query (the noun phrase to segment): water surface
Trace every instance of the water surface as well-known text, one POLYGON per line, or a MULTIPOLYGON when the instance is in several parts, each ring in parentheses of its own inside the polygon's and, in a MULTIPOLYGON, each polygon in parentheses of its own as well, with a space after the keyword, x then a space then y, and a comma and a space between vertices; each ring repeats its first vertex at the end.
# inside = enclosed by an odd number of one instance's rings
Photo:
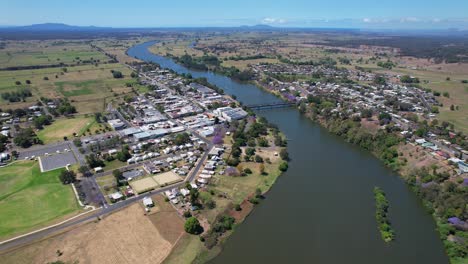
MULTIPOLYGON (((435 229, 435 224, 432 218, 423 208, 420 202, 397 175, 384 167, 380 161, 371 155, 333 135, 303 116, 295 109, 289 108, 256 112, 279 127, 289 140, 288 145, 291 160, 289 170, 281 176, 268 194, 266 198, 236 230, 223 247, 222 253, 210 262, 224 264, 255 263, 379 264, 442 264, 449 263, 435 229), (379 186, 385 191, 390 204, 389 217, 396 234, 396 240, 386 244, 381 238, 376 225, 373 191, 374 186, 379 186)), ((156 42, 148 42, 131 47, 127 54, 143 60, 154 62, 180 73, 191 73, 194 78, 205 77, 211 83, 223 89, 226 93, 237 96, 238 100, 245 104, 255 104, 275 102, 281 100, 271 94, 260 89, 253 85, 236 82, 227 77, 210 72, 190 70, 167 58, 149 53, 148 48, 156 42)))

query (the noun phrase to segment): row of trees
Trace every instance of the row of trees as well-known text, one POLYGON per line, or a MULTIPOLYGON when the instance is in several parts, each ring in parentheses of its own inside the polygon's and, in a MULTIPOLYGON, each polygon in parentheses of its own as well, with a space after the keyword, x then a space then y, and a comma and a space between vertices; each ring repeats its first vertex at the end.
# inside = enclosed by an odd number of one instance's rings
POLYGON ((32 96, 32 93, 30 89, 26 88, 23 88, 16 91, 2 93, 1 95, 2 99, 3 99, 10 102, 18 102, 26 100, 24 99, 32 96))

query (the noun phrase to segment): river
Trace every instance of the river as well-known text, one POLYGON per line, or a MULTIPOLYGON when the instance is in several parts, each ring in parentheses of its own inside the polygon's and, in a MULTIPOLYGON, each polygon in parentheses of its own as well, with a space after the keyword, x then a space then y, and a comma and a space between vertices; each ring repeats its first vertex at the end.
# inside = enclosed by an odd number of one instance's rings
MULTIPOLYGON (((449 262, 435 228, 435 223, 416 196, 407 187, 397 174, 384 167, 380 161, 367 152, 345 142, 303 116, 295 109, 274 109, 265 111, 257 111, 257 114, 265 117, 272 123, 276 124, 289 140, 288 149, 291 159, 289 170, 281 176, 267 195, 267 197, 235 231, 223 246, 223 252, 209 263, 306 263, 329 264, 406 264, 443 264, 449 262), (395 241, 386 244, 380 237, 375 218, 375 206, 373 192, 374 186, 379 186, 385 191, 390 204, 389 217, 396 235, 395 241)), ((136 45, 128 50, 128 55, 147 61, 154 62, 180 73, 191 73, 194 78, 205 77, 211 83, 223 89, 227 94, 234 95, 244 104, 270 103, 281 100, 271 94, 253 85, 236 82, 227 77, 213 73, 190 70, 165 57, 154 55, 148 49, 155 41, 136 45)))

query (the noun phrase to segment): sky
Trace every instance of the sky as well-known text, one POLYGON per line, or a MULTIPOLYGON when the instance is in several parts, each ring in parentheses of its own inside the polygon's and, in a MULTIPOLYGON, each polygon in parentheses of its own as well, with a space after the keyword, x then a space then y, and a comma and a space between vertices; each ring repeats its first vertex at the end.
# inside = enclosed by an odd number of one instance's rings
POLYGON ((262 24, 280 27, 302 27, 394 29, 442 29, 451 28, 468 29, 468 0, 237 0, 233 1, 223 0, 134 0, 130 1, 116 0, 0 0, 0 25, 4 26, 37 24, 42 23, 62 23, 81 26, 132 27, 191 27, 255 25, 262 24))

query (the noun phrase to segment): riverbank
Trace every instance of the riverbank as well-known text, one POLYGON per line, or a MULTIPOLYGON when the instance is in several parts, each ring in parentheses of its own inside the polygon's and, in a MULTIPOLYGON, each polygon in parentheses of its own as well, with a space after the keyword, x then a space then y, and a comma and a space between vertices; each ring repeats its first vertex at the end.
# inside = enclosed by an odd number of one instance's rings
MULTIPOLYGON (((288 147, 292 160, 283 180, 279 180, 268 196, 243 224, 236 227, 235 231, 223 246, 223 251, 212 263, 236 263, 244 261, 300 262, 306 259, 318 263, 341 263, 345 262, 366 263, 449 263, 442 250, 443 246, 434 231, 434 223, 402 181, 389 170, 384 168, 378 160, 337 138, 306 118, 294 109, 272 109, 267 111, 256 111, 257 116, 262 116, 278 126, 288 138, 288 147), (381 239, 375 224, 375 204, 372 193, 373 186, 381 186, 386 192, 391 203, 397 205, 392 208, 392 221, 399 237, 389 248, 381 239), (338 249, 342 254, 334 254, 338 249), (347 221, 342 221, 345 214, 347 221)), ((235 82, 228 78, 211 72, 189 70, 167 58, 151 54, 147 49, 156 42, 150 42, 135 46, 128 51, 129 55, 155 63, 181 74, 189 74, 195 78, 206 78, 208 82, 223 88, 227 94, 234 95, 245 105, 252 104, 280 102, 278 98, 252 85, 235 82)))
MULTIPOLYGON (((409 147, 406 140, 389 127, 381 129, 377 115, 367 119, 363 118, 358 119, 352 119, 347 115, 342 116, 340 112, 332 113, 329 111, 336 106, 336 102, 326 100, 326 98, 315 98, 305 103, 298 104, 298 110, 310 119, 318 123, 332 133, 341 137, 346 141, 355 145, 371 153, 383 162, 385 166, 398 173, 401 177, 421 200, 425 208, 433 217, 437 225, 437 230, 442 241, 444 242, 446 254, 448 254, 452 263, 457 263, 463 260, 467 253, 466 249, 454 240, 450 241, 452 235, 462 238, 466 236, 464 231, 456 230, 454 227, 447 224, 447 219, 454 216, 450 214, 450 208, 458 208, 463 207, 459 204, 464 200, 464 191, 448 193, 456 203, 443 208, 444 212, 440 212, 441 209, 437 210, 436 201, 427 198, 428 195, 427 190, 423 188, 421 181, 427 175, 424 175, 426 168, 437 166, 432 163, 424 164, 424 166, 415 166, 408 162, 415 148, 409 147), (368 120, 378 124, 369 126, 368 120), (324 104, 320 105, 323 99, 324 104)), ((267 85, 257 80, 249 81, 259 88, 274 95, 279 98, 290 102, 294 99, 287 94, 281 93, 279 91, 268 89, 267 85)), ((441 167, 438 171, 434 170, 432 178, 444 178, 446 171, 441 167)), ((444 194, 439 193, 440 200, 447 193, 443 192, 444 194)), ((186 63, 185 66, 191 66, 186 63)), ((449 184, 450 180, 445 183, 449 184)), ((444 183, 445 179, 440 183, 444 183)), ((222 74, 223 72, 217 71, 222 74)))
MULTIPOLYGON (((382 161, 385 166, 393 170, 405 181, 408 186, 420 199, 427 212, 432 216, 437 226, 437 231, 445 247, 445 252, 450 258, 450 263, 466 263, 467 259, 468 249, 458 242, 466 238, 467 234, 463 229, 459 229, 449 223, 448 218, 457 217, 464 213, 456 210, 463 210, 466 199, 465 189, 461 184, 464 179, 456 175, 448 176, 447 164, 442 164, 430 155, 425 158, 424 162, 420 162, 416 165, 407 161, 414 161, 415 154, 426 151, 413 144, 409 144, 406 139, 388 127, 382 129, 379 123, 379 118, 375 115, 369 118, 352 119, 346 115, 342 116, 338 113, 330 114, 330 102, 323 98, 308 98, 308 102, 298 105, 298 110, 308 118, 319 124, 330 132, 342 138, 346 141, 372 153, 375 157, 382 161), (438 184, 441 188, 436 188, 438 184)), ((263 90, 274 94, 283 100, 290 101, 287 97, 280 93, 269 89, 257 81, 257 86, 263 87, 263 90)), ((335 107, 335 101, 331 106, 335 107)))
POLYGON ((200 191, 199 197, 203 204, 213 204, 211 208, 207 206, 192 215, 198 219, 205 230, 200 236, 186 234, 175 247, 164 263, 205 263, 214 258, 221 252, 223 246, 228 239, 250 214, 254 210, 256 205, 263 203, 263 200, 268 199, 266 195, 273 186, 282 173, 280 166, 288 157, 285 148, 285 138, 274 128, 269 128, 255 140, 239 144, 240 134, 252 134, 252 129, 258 124, 266 124, 264 118, 259 121, 249 118, 247 122, 239 124, 231 135, 224 138, 225 152, 222 157, 227 164, 216 171, 209 185, 200 191), (266 142, 260 143, 262 138, 266 142))

